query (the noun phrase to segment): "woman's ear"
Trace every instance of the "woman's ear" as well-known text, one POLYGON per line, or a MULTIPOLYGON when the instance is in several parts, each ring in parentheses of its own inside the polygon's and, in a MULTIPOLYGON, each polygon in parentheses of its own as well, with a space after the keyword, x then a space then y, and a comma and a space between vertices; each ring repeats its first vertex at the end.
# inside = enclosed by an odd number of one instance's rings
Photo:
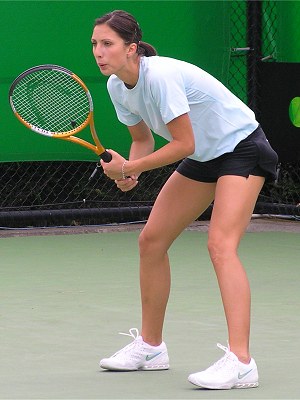
POLYGON ((133 56, 132 55, 136 54, 137 50, 137 45, 136 43, 132 43, 128 46, 127 55, 129 57, 133 56))

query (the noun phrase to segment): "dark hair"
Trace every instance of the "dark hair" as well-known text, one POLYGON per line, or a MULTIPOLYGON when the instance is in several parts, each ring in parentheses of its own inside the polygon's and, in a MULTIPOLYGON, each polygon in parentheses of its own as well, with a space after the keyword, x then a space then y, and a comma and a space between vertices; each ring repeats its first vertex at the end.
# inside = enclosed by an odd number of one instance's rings
POLYGON ((137 44, 137 53, 144 56, 148 57, 157 55, 157 51, 153 46, 148 43, 141 41, 142 35, 142 31, 138 23, 133 16, 125 11, 119 10, 115 10, 100 17, 95 20, 94 27, 102 24, 106 24, 113 30, 123 39, 126 44, 135 43, 137 44))

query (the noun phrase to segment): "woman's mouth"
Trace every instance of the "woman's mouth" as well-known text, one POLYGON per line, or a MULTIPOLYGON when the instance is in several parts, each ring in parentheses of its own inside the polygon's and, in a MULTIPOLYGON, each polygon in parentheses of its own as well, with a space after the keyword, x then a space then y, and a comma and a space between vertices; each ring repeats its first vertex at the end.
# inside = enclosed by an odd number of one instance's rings
POLYGON ((98 63, 99 68, 101 69, 105 69, 107 66, 107 64, 103 64, 103 63, 100 64, 98 63))

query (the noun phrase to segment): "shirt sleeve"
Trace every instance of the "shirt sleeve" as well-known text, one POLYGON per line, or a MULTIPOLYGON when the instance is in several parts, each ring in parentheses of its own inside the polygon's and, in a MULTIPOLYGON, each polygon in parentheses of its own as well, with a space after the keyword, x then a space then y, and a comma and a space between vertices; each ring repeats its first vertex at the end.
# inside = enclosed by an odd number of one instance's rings
POLYGON ((111 96, 111 99, 113 104, 119 121, 127 126, 133 126, 139 123, 142 119, 140 116, 132 113, 119 103, 111 96))
POLYGON ((134 114, 119 102, 114 94, 115 89, 110 78, 107 83, 108 92, 114 107, 119 121, 127 126, 133 126, 139 123, 142 119, 139 115, 134 114))
POLYGON ((151 76, 150 85, 150 90, 153 97, 154 101, 159 109, 164 123, 166 124, 179 116, 189 112, 190 110, 183 78, 178 70, 174 70, 171 68, 167 70, 154 71, 151 76))

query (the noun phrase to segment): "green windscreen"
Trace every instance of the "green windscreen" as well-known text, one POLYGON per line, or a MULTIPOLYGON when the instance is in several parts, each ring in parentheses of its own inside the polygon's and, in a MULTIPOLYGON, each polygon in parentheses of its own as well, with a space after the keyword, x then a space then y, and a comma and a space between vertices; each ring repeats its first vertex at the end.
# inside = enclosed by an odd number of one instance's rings
MULTIPOLYGON (((57 64, 69 69, 79 76, 87 85, 93 97, 97 132, 105 147, 114 149, 126 156, 129 150, 130 138, 125 127, 119 123, 107 92, 106 85, 107 78, 102 76, 93 58, 90 40, 95 19, 107 12, 117 9, 123 9, 133 14, 137 19, 144 33, 143 40, 152 44, 160 55, 181 59, 198 65, 215 76, 226 84, 229 58, 230 2, 226 1, 0 1, 1 23, 0 27, 1 47, 0 76, 0 122, 1 146, 0 161, 97 160, 97 155, 78 145, 41 136, 25 128, 14 116, 8 103, 8 93, 11 82, 23 71, 34 66, 44 64, 57 64)), ((89 130, 85 129, 81 137, 85 139, 90 139, 89 130)), ((162 146, 163 140, 156 137, 156 146, 162 146)))

